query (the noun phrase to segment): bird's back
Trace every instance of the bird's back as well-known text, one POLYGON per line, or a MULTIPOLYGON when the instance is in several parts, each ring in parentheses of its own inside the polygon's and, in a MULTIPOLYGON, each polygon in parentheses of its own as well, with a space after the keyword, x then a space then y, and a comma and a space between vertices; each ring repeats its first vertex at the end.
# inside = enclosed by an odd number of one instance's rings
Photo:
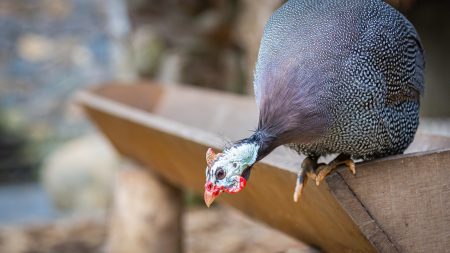
POLYGON ((423 91, 423 73, 424 63, 422 49, 416 32, 411 24, 397 11, 380 0, 291 0, 274 13, 266 26, 255 72, 255 93, 260 112, 260 128, 280 128, 289 133, 288 139, 295 143, 296 128, 305 130, 304 124, 310 124, 309 129, 321 137, 309 142, 301 141, 293 146, 302 153, 320 155, 330 153, 344 153, 363 158, 373 158, 402 152, 412 142, 418 123, 419 96, 423 91), (315 128, 323 131, 314 132, 315 128))

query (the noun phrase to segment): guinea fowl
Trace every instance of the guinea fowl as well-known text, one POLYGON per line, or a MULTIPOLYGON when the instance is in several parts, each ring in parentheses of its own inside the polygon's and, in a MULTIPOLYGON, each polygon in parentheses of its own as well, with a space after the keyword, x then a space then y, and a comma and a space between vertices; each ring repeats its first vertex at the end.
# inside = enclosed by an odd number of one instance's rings
POLYGON ((306 156, 299 170, 294 196, 296 202, 308 178, 318 184, 330 173, 340 165, 345 165, 354 173, 356 168, 352 159, 368 160, 402 153, 412 141, 419 123, 419 100, 424 88, 424 61, 422 47, 417 33, 412 24, 399 12, 381 0, 291 0, 275 11, 266 25, 260 47, 254 78, 254 87, 259 113, 259 122, 256 131, 248 138, 238 141, 221 153, 215 154, 210 148, 207 152, 206 181, 204 199, 208 207, 221 192, 236 193, 245 187, 253 165, 281 145, 286 145, 306 156), (337 153, 336 158, 328 164, 317 163, 320 156, 337 153))

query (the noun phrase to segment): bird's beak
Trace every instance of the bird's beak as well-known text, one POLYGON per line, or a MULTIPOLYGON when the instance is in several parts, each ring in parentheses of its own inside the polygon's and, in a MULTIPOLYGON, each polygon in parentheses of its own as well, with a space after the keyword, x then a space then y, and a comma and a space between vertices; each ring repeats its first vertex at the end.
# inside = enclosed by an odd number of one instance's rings
POLYGON ((205 204, 206 204, 209 209, 210 206, 213 202, 217 196, 213 192, 205 190, 204 197, 205 204))

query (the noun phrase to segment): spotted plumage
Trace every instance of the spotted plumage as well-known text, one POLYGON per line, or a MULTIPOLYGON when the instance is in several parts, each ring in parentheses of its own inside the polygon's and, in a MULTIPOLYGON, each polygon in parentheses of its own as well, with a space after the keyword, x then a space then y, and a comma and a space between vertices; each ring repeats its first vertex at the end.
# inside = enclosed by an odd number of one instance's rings
POLYGON ((419 97, 424 88, 423 75, 424 64, 422 48, 416 31, 404 16, 387 4, 380 0, 324 0, 320 1, 294 0, 288 2, 273 14, 265 29, 255 73, 255 93, 262 117, 267 119, 260 123, 259 129, 267 129, 273 118, 284 117, 296 122, 283 122, 286 126, 277 126, 273 134, 283 136, 293 128, 307 130, 303 125, 309 118, 290 111, 295 110, 306 110, 313 115, 313 127, 322 128, 318 137, 311 141, 298 140, 289 132, 285 138, 291 141, 288 145, 301 153, 313 156, 318 156, 333 153, 345 153, 357 158, 369 159, 402 153, 412 141, 418 125, 419 97), (277 111, 264 104, 279 99, 272 94, 282 93, 279 90, 289 93, 299 94, 310 98, 298 97, 284 100, 279 106, 289 108, 277 111))
MULTIPOLYGON (((349 158, 367 160, 402 153, 412 141, 419 123, 419 100, 424 88, 424 57, 420 40, 413 26, 403 15, 381 0, 290 0, 278 9, 269 20, 264 30, 254 76, 255 98, 260 111, 258 127, 253 135, 237 142, 214 160, 207 170, 213 171, 222 170, 234 177, 234 181, 227 178, 219 179, 207 171, 207 185, 218 185, 224 189, 241 189, 238 184, 233 162, 246 159, 249 150, 256 155, 255 163, 280 145, 286 145, 307 156, 300 169, 294 199, 298 199, 306 176, 310 176, 318 183, 336 167, 343 164, 355 173, 354 163, 349 158), (317 164, 318 157, 329 154, 340 154, 328 165, 317 164), (250 145, 253 149, 244 148, 245 152, 233 152, 250 145)), ((253 162, 239 168, 242 181, 248 179, 253 162)), ((207 187, 204 200, 209 204, 222 190, 216 190, 214 197, 207 187)))

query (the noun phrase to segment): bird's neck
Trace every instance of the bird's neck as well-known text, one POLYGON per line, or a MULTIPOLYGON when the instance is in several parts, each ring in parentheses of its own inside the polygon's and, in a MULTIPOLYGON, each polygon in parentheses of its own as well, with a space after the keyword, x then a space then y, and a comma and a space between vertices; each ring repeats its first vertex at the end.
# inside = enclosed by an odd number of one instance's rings
POLYGON ((275 143, 275 137, 270 135, 264 131, 262 130, 257 130, 253 135, 236 143, 238 145, 248 144, 252 144, 256 146, 258 148, 254 151, 257 152, 256 160, 255 162, 260 160, 262 159, 275 149, 277 146, 275 143))

